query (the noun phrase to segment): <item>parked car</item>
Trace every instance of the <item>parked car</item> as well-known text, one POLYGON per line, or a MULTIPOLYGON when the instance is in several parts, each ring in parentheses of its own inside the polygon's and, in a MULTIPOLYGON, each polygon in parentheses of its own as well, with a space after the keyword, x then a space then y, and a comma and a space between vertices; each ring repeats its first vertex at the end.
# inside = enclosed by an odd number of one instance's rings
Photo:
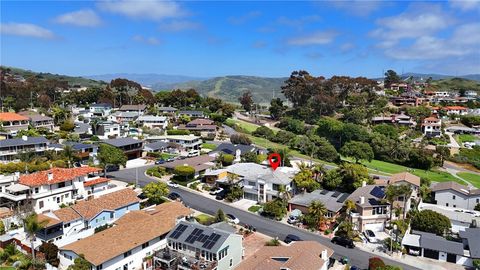
POLYGON ((170 187, 177 188, 180 186, 178 184, 172 181, 168 181, 170 182, 167 182, 167 185, 170 187))
POLYGON ((226 193, 226 192, 227 191, 223 190, 221 191, 217 194, 215 198, 217 199, 215 200, 221 200, 225 199, 226 193))
POLYGON ((408 254, 415 256, 419 256, 420 254, 420 250, 410 249, 408 250, 408 254))
POLYGON ((118 165, 110 164, 111 165, 106 165, 106 172, 118 171, 119 170, 119 166, 118 165))
POLYGON ((231 214, 226 214, 226 216, 229 220, 235 224, 239 224, 240 222, 240 220, 238 218, 231 214))
POLYGON ((174 158, 170 158, 166 159, 166 162, 171 162, 175 160, 174 158))
POLYGON ((297 216, 290 215, 287 219, 287 223, 292 224, 297 224, 295 223, 299 222, 299 217, 297 216))
POLYGON ((159 159, 155 161, 155 164, 158 164, 156 165, 160 164, 164 164, 165 162, 165 160, 161 159, 159 159))
POLYGON ((347 238, 339 237, 335 237, 330 241, 335 244, 336 244, 349 248, 354 248, 355 246, 352 240, 347 238))
POLYGON ((297 236, 292 234, 288 234, 284 240, 284 242, 288 244, 295 241, 302 241, 302 239, 301 238, 297 236))
POLYGON ((212 195, 216 195, 224 190, 224 189, 219 187, 215 187, 211 189, 210 190, 209 194, 212 195))
POLYGON ((363 233, 366 238, 368 242, 373 243, 377 242, 376 236, 375 235, 373 231, 369 230, 365 230, 364 233, 363 233))
POLYGON ((194 150, 190 151, 187 155, 187 157, 193 157, 198 156, 200 155, 200 151, 198 150, 194 150))
POLYGON ((177 193, 175 192, 170 193, 167 197, 171 200, 177 200, 182 201, 182 197, 177 193))

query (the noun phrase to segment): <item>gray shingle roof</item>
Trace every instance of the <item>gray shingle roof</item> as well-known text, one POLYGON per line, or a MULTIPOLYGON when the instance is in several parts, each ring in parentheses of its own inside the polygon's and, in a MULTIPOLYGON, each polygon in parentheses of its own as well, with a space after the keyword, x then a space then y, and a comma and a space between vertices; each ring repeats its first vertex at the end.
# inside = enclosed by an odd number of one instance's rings
POLYGON ((412 234, 416 234, 421 236, 420 239, 420 247, 454 254, 461 255, 463 256, 464 254, 463 244, 456 242, 447 240, 444 238, 431 233, 424 232, 418 231, 412 231, 412 234))
POLYGON ((199 249, 207 250, 211 252, 218 252, 221 247, 231 234, 231 233, 225 231, 218 228, 213 227, 209 227, 196 223, 181 221, 167 234, 167 239, 189 245, 199 249), (202 239, 207 236, 211 236, 214 233, 220 236, 213 246, 209 249, 203 247, 206 241, 197 241, 202 239), (195 229, 204 230, 197 239, 197 240, 192 243, 186 241, 195 229), (177 228, 182 225, 187 227, 186 228, 180 236, 176 238, 171 236, 174 236, 177 228))
POLYGON ((146 109, 146 105, 142 104, 138 104, 140 105, 124 105, 119 108, 119 111, 142 111, 146 109))
POLYGON ((298 194, 289 201, 290 204, 294 204, 308 207, 312 201, 321 201, 329 211, 333 212, 337 212, 343 207, 343 203, 350 194, 332 191, 322 190, 315 190, 310 193, 304 193, 298 194))
POLYGON ((480 228, 465 228, 465 230, 463 231, 459 231, 459 234, 461 238, 467 239, 470 252, 470 256, 473 258, 479 259, 480 257, 480 228))
POLYGON ((156 151, 154 150, 159 150, 165 148, 167 148, 168 147, 168 143, 160 141, 152 143, 151 143, 144 146, 144 148, 146 148, 156 151))
POLYGON ((382 203, 382 200, 384 196, 384 192, 385 188, 384 186, 376 185, 367 185, 356 189, 348 198, 350 200, 357 203, 357 205, 359 205, 363 207, 369 207, 377 205, 387 205, 387 203, 382 203), (361 205, 359 204, 360 202, 360 197, 363 197, 361 196, 365 197, 365 203, 361 205))
POLYGON ((130 137, 125 137, 127 138, 120 138, 104 140, 102 142, 116 147, 120 147, 138 143, 142 143, 142 141, 137 140, 130 137))
POLYGON ((27 140, 23 140, 22 138, 8 139, 4 140, 0 140, 0 148, 3 147, 19 146, 30 145, 45 143, 49 143, 49 141, 44 137, 27 137, 27 140))
POLYGON ((237 144, 237 145, 229 143, 222 143, 214 149, 214 152, 223 152, 227 154, 231 154, 235 155, 237 149, 240 150, 242 154, 249 152, 252 152, 255 148, 254 146, 248 145, 237 144))
POLYGON ((167 111, 174 112, 178 110, 177 108, 171 107, 159 107, 158 110, 161 111, 167 111))

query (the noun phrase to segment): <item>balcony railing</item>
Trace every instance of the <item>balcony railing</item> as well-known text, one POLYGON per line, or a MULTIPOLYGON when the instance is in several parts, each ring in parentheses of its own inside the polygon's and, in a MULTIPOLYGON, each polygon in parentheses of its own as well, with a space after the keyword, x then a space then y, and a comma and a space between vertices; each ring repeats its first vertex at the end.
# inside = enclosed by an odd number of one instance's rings
POLYGON ((68 186, 60 188, 55 188, 48 191, 37 193, 32 194, 32 198, 34 199, 41 198, 47 196, 64 192, 73 190, 73 185, 69 185, 71 186, 68 186))
POLYGON ((9 193, 4 192, 0 192, 0 197, 1 197, 14 201, 18 201, 25 200, 27 196, 27 194, 22 194, 16 195, 9 193))
POLYGON ((214 270, 217 266, 217 261, 207 261, 203 259, 199 259, 180 253, 176 251, 165 248, 165 249, 154 252, 154 259, 162 262, 162 267, 155 267, 155 269, 171 269, 194 270, 214 270))

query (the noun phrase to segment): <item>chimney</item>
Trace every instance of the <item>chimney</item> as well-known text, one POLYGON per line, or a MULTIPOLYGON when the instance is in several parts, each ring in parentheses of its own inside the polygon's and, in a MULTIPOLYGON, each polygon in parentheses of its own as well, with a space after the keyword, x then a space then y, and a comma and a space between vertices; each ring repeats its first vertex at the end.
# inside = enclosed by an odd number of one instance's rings
POLYGON ((28 137, 24 135, 23 134, 22 139, 23 141, 27 141, 28 139, 28 137))
POLYGON ((365 202, 365 198, 366 197, 362 196, 360 198, 360 203, 362 206, 365 202))
POLYGON ((321 257, 321 259, 325 260, 323 261, 328 261, 328 253, 327 249, 323 249, 325 250, 322 250, 321 257))
POLYGON ((367 181, 362 181, 362 187, 365 187, 367 183, 365 182, 367 181))
POLYGON ((48 172, 47 177, 48 181, 54 180, 53 179, 53 172, 49 171, 51 172, 48 172))

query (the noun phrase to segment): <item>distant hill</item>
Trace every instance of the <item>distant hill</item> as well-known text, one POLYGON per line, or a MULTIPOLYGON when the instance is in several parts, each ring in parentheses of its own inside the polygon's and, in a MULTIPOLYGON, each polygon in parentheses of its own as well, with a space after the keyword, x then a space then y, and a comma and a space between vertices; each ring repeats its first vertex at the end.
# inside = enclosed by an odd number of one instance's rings
MULTIPOLYGON (((238 102, 238 98, 246 91, 250 90, 252 93, 254 101, 258 103, 269 103, 273 96, 283 98, 285 97, 281 93, 281 87, 287 78, 272 78, 249 76, 242 76, 238 75, 236 76, 230 76, 218 77, 202 81, 193 81, 171 85, 170 89, 185 89, 194 88, 202 95, 220 98, 232 102, 238 102)), ((153 87, 154 90, 159 88, 153 87)))
POLYGON ((57 74, 38 72, 34 72, 34 71, 17 68, 4 66, 0 66, 6 69, 10 69, 12 74, 21 76, 25 78, 32 76, 36 76, 41 79, 54 79, 62 81, 68 81, 69 85, 80 85, 89 87, 96 86, 101 86, 105 84, 96 80, 80 77, 70 76, 57 74))
POLYGON ((446 79, 436 80, 431 83, 432 87, 439 90, 471 90, 475 91, 480 92, 480 82, 475 80, 471 80, 462 78, 448 78, 446 79))
POLYGON ((113 74, 92 75, 84 76, 90 79, 102 81, 109 82, 114 79, 119 78, 123 78, 137 82, 143 86, 150 87, 156 86, 156 89, 161 89, 171 85, 191 81, 204 80, 208 78, 200 78, 188 76, 176 75, 154 74, 156 73, 145 74, 123 73, 115 73, 113 74))
MULTIPOLYGON (((476 74, 462 75, 456 76, 450 75, 436 74, 412 73, 405 73, 400 76, 404 79, 409 77, 411 76, 416 79, 424 78, 422 79, 425 80, 429 78, 430 76, 434 80, 438 80, 454 78, 459 78, 477 81, 480 81, 480 74, 476 74)), ((372 78, 375 80, 383 80, 383 76, 382 78, 372 78)))

